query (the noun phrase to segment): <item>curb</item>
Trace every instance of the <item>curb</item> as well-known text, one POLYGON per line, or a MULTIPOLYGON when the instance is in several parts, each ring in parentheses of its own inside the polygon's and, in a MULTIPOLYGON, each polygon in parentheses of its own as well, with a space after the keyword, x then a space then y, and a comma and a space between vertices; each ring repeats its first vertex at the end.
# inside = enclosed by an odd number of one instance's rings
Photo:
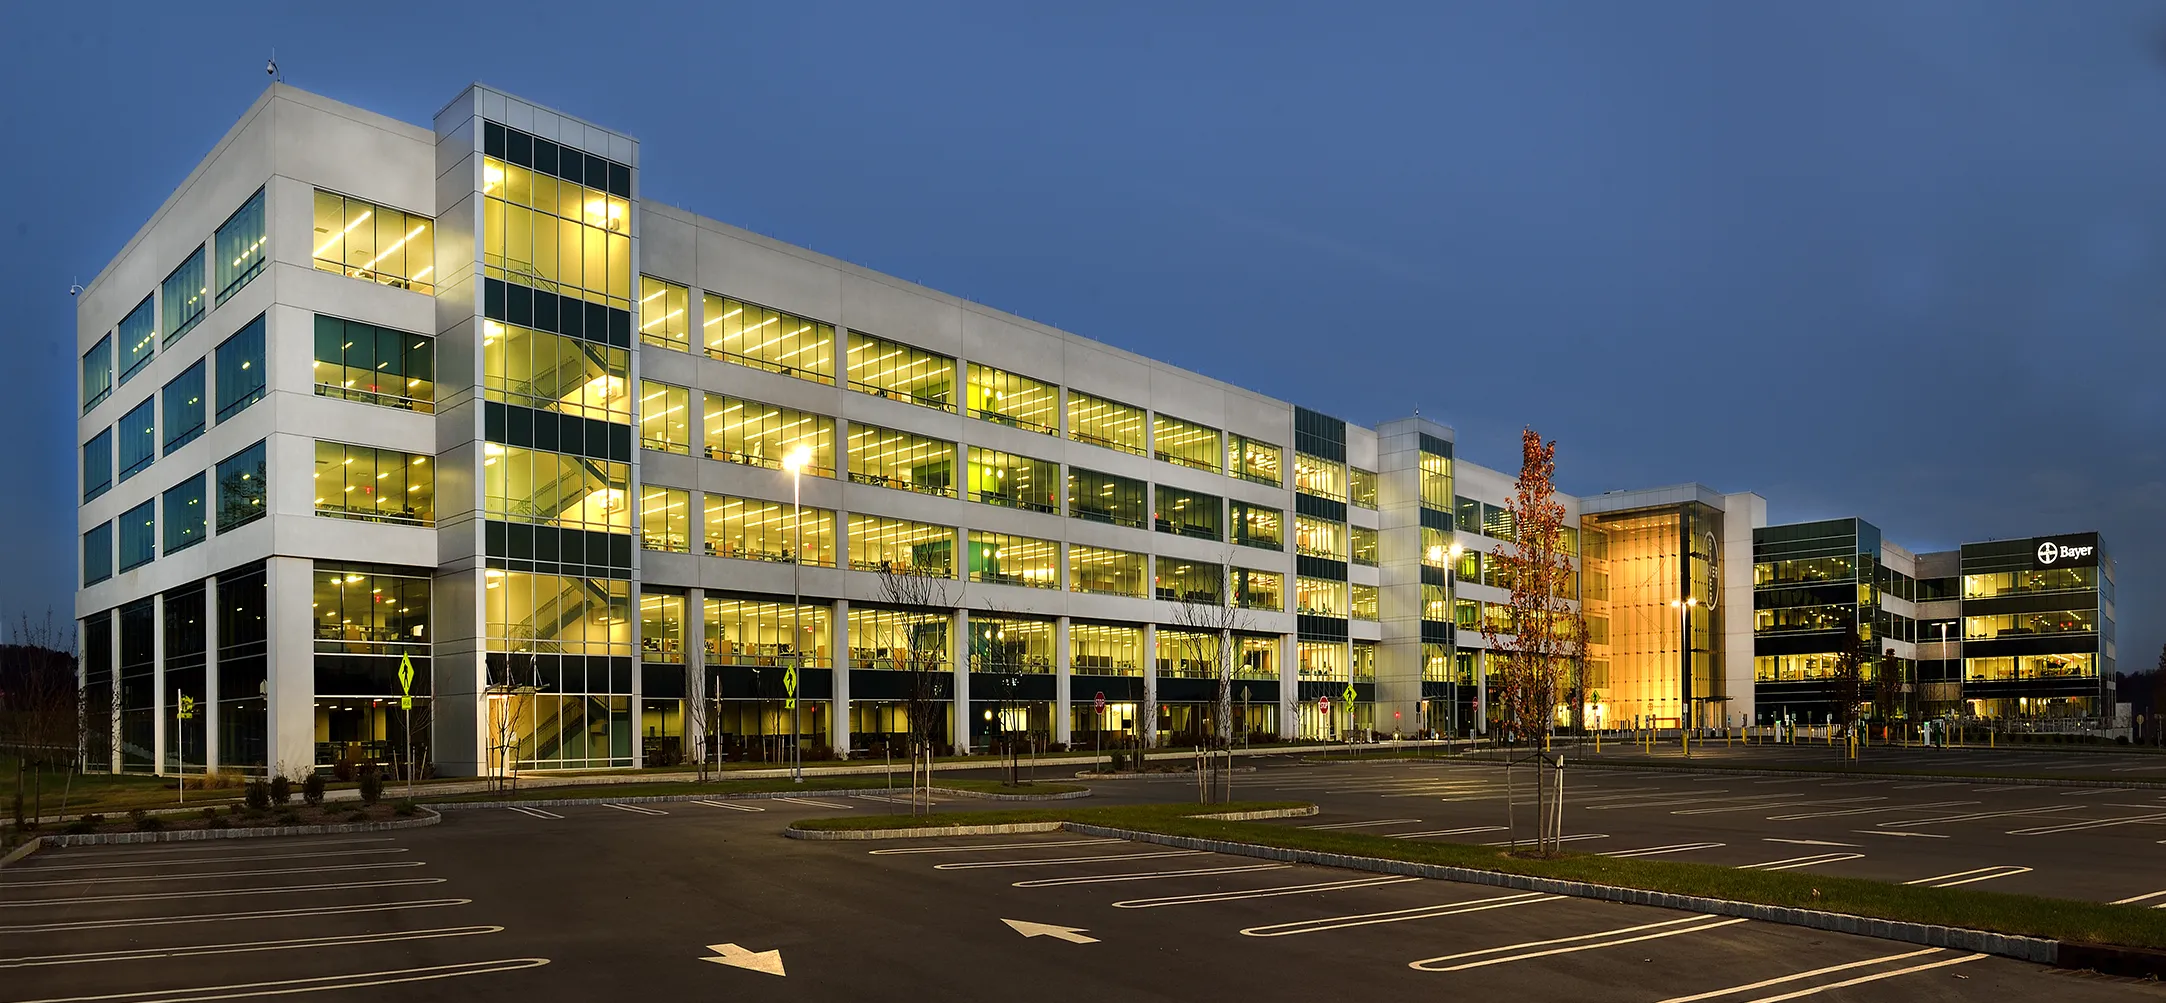
MULTIPOLYGON (((1972 783, 1980 785, 2144 789, 2166 789, 2166 782, 2151 780, 2110 781, 2074 778, 2023 778, 1853 771, 1778 770, 1646 763, 1628 763, 1582 759, 1574 761, 1580 770, 1626 770, 1717 775, 1840 779, 1881 779, 1907 781, 1972 783)), ((1497 761, 1486 759, 1467 760, 1491 765, 1497 761)))
POLYGON ((1773 906, 1492 871, 1162 834, 1072 822, 1063 824, 1067 831, 1240 856, 1511 888, 1521 890, 1743 918, 1933 946, 1993 954, 2041 964, 2059 965, 2062 944, 2056 941, 1951 927, 1885 920, 1815 910, 1773 906))
MULTIPOLYGON (((791 826, 784 829, 785 838, 813 840, 860 840, 943 837, 947 836, 992 835, 1064 831, 1080 831, 1073 822, 1048 821, 998 824, 978 824, 871 830, 806 830, 791 826)), ((1190 816, 1196 818, 1223 820, 1244 820, 1301 817, 1317 814, 1319 810, 1314 804, 1300 807, 1190 816)))
MULTIPOLYGON (((683 802, 705 800, 765 800, 783 798, 857 797, 869 796, 907 797, 910 788, 882 788, 734 793, 713 793, 545 799, 531 799, 432 803, 425 806, 436 810, 474 810, 514 806, 541 807, 683 802)), ((1038 801, 1069 800, 1091 796, 1089 789, 1041 795, 987 793, 934 787, 933 792, 960 798, 1013 801, 1038 801)))
MULTIPOLYGON (((322 835, 390 831, 431 826, 443 821, 441 814, 424 807, 421 817, 388 821, 266 827, 79 834, 56 834, 42 836, 25 845, 44 844, 59 847, 179 842, 309 835, 322 835)), ((19 847, 17 853, 26 856, 28 850, 19 847)), ((14 853, 7 860, 20 859, 14 853)))
POLYGON ((38 836, 29 839, 19 846, 0 857, 0 867, 4 867, 27 857, 41 847, 45 836, 38 836))

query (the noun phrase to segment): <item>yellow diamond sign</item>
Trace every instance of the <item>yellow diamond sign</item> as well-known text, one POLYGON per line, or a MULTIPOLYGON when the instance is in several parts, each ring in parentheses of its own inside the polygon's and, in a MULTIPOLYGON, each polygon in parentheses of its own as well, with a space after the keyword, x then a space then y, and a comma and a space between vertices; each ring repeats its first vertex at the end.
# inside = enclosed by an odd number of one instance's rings
POLYGON ((1348 683, 1342 692, 1341 696, 1343 701, 1350 707, 1356 701, 1357 695, 1356 691, 1351 683, 1348 683))

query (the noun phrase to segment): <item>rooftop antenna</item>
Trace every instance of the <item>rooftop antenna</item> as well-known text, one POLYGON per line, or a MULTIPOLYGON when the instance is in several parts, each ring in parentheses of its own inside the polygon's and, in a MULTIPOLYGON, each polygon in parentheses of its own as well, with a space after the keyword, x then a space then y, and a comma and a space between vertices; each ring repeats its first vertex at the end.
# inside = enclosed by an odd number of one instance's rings
POLYGON ((275 57, 275 48, 271 54, 266 66, 266 72, 271 77, 274 82, 282 82, 282 78, 275 57))

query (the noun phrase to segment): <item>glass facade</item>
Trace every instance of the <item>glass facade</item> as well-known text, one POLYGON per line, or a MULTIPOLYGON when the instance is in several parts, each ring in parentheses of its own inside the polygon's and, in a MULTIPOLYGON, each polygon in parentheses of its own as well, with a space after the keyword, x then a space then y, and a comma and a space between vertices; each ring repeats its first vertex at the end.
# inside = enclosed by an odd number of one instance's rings
POLYGON ((1226 462, 1228 472, 1241 479, 1281 488, 1284 484, 1283 451, 1279 446, 1229 433, 1227 437, 1227 451, 1226 462))
POLYGON ((969 534, 968 581, 1038 588, 1060 588, 1059 544, 1049 540, 972 530, 969 534))
POLYGON ((690 351, 689 328, 690 290, 685 286, 642 274, 641 278, 639 311, 641 319, 639 334, 642 343, 682 351, 690 351))
POLYGON ((168 555, 204 541, 206 535, 206 474, 198 472, 163 493, 164 550, 168 555))
POLYGON ((1346 480, 1346 465, 1341 462, 1297 452, 1295 456, 1295 488, 1299 492, 1322 498, 1339 501, 1347 501, 1346 480))
POLYGON ((618 423, 630 423, 629 349, 485 318, 483 325, 483 387, 485 399, 535 409, 618 423))
POLYGON ((1284 546, 1283 530, 1284 516, 1282 510, 1239 501, 1229 501, 1229 510, 1231 534, 1230 543, 1282 552, 1284 546))
POLYGON ((1441 455, 1424 449, 1419 456, 1420 501, 1422 506, 1442 512, 1449 513, 1454 511, 1452 459, 1449 455, 1441 455))
POLYGON ((259 442, 221 461, 216 468, 217 510, 216 526, 218 532, 223 533, 251 522, 266 514, 265 505, 267 494, 266 442, 259 442))
POLYGON ((168 455, 200 436, 206 427, 207 405, 205 394, 205 362, 200 360, 161 389, 162 421, 164 428, 163 454, 168 455))
POLYGON ((849 439, 849 475, 852 482, 946 497, 956 497, 956 443, 873 426, 852 423, 849 439))
POLYGON ((643 484, 641 488, 641 511, 640 528, 642 548, 671 553, 689 553, 693 530, 690 495, 687 490, 643 484))
MULTIPOLYGON (((630 532, 630 465, 569 454, 490 443, 484 443, 483 510, 489 517, 550 526, 619 533, 630 532)), ((418 473, 428 469, 423 457, 402 456, 408 467, 418 473)), ((319 445, 319 468, 323 467, 323 447, 319 445)))
POLYGON ((1060 477, 1058 463, 994 450, 973 446, 969 450, 969 500, 1006 507, 1056 514, 1060 512, 1060 477))
POLYGON ((218 346, 215 355, 216 420, 222 422, 264 397, 266 384, 265 355, 265 318, 259 315, 218 346))
POLYGON ((430 457, 371 447, 318 440, 315 449, 315 510, 319 516, 431 526, 435 522, 433 464, 430 457))
POLYGON ((117 442, 121 481, 125 481, 148 467, 157 457, 157 418, 156 397, 147 397, 137 406, 125 414, 119 421, 117 442))
POLYGON ((1223 501, 1220 497, 1158 485, 1155 489, 1154 527, 1159 532, 1215 541, 1223 538, 1223 501))
POLYGON ((1349 526, 1348 531, 1351 563, 1369 566, 1379 566, 1379 536, 1377 530, 1358 526, 1349 526))
POLYGON ((1072 440, 1144 456, 1147 427, 1145 410, 1133 406, 1083 393, 1070 389, 1068 396, 1068 420, 1069 436, 1072 440))
POLYGON ((1068 549, 1070 591, 1141 598, 1145 596, 1146 569, 1149 560, 1144 554, 1071 544, 1068 549))
POLYGON ((849 519, 850 567, 857 570, 907 572, 953 579, 955 572, 956 528, 877 516, 852 514, 849 519))
MULTIPOLYGON (((1373 621, 1380 621, 1380 610, 1379 603, 1380 591, 1379 586, 1351 583, 1350 617, 1354 619, 1373 621)), ((1446 620, 1446 616, 1434 615, 1435 611, 1427 609, 1425 603, 1424 619, 1433 620, 1446 620)), ((1437 588, 1436 586, 1424 586, 1425 590, 1437 588)))
POLYGON ((1154 453, 1157 459, 1178 465, 1218 473, 1222 468, 1221 432, 1217 429, 1155 413, 1152 417, 1154 453))
POLYGON ((1296 611, 1303 614, 1343 618, 1348 617, 1350 609, 1349 582, 1300 576, 1296 578, 1295 593, 1296 611))
POLYGON ((823 567, 836 566, 834 510, 710 493, 704 496, 704 545, 707 556, 791 563, 794 543, 802 540, 802 563, 823 567))
POLYGON ((1143 528, 1148 505, 1147 497, 1148 487, 1145 482, 1077 467, 1070 466, 1068 476, 1068 512, 1074 518, 1137 528, 1143 528))
POLYGON ((690 456, 689 420, 691 391, 686 388, 644 379, 641 383, 641 397, 639 416, 640 441, 642 448, 690 456))
POLYGON ((155 296, 148 296, 121 321, 117 333, 120 356, 120 384, 125 384, 151 362, 156 353, 159 342, 155 309, 155 296))
POLYGON ((433 412, 435 381, 434 338, 318 314, 315 318, 313 370, 316 394, 426 413, 433 412))
POLYGON ((261 272, 267 256, 263 248, 267 240, 264 194, 260 189, 230 217, 216 232, 213 243, 215 256, 216 302, 221 305, 261 272))
POLYGON ((826 416, 711 393, 704 397, 704 427, 705 453, 708 458, 778 470, 783 469, 783 461, 794 449, 805 448, 810 455, 802 471, 809 476, 835 477, 834 421, 826 416))
POLYGON ((426 294, 434 294, 434 224, 432 219, 318 189, 314 196, 315 245, 312 254, 316 269, 426 294))
POLYGON ((1224 603, 1226 596, 1225 566, 1217 563, 1193 561, 1161 556, 1155 560, 1155 593, 1157 598, 1170 601, 1216 605, 1224 603))
POLYGON ((1349 503, 1357 507, 1374 510, 1378 508, 1377 491, 1377 476, 1374 472, 1348 467, 1349 503))
POLYGON ((157 554, 156 515, 156 499, 152 498, 124 513, 118 519, 119 559, 118 570, 124 572, 153 561, 157 554))
POLYGON ((632 288, 629 196, 594 185, 603 178, 567 178, 562 157, 582 158, 577 152, 561 151, 556 173, 537 159, 532 167, 491 156, 484 157, 482 235, 484 274, 489 277, 620 309, 630 309, 632 288))
POLYGON ((1057 387, 1023 376, 971 362, 967 368, 966 397, 971 416, 1025 430, 1046 434, 1057 434, 1060 415, 1057 387))
POLYGON ((1231 569, 1232 581, 1231 597, 1235 605, 1244 608, 1273 611, 1283 611, 1285 607, 1284 577, 1282 573, 1235 567, 1231 569))
POLYGON ((1347 527, 1342 523, 1300 515, 1295 516, 1295 547, 1297 554, 1340 561, 1348 560, 1347 527))
POLYGON ((196 326, 206 314, 208 289, 205 273, 205 258, 203 249, 199 246, 160 284, 161 320, 165 343, 170 344, 196 326))
POLYGON ((954 392, 956 363, 953 358, 851 330, 848 347, 848 373, 850 389, 952 413, 957 410, 954 392))
POLYGON ((703 341, 708 357, 833 386, 835 326, 750 304, 728 296, 705 293, 703 297, 703 341))

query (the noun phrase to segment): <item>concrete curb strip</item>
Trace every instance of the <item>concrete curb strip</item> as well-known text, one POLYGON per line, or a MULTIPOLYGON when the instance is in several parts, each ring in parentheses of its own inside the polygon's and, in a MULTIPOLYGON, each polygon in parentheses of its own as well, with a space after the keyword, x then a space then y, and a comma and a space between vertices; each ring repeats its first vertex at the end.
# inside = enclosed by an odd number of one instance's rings
POLYGON ((401 830, 435 825, 443 821, 440 813, 420 807, 422 814, 416 817, 389 821, 265 827, 240 827, 221 829, 199 829, 77 834, 52 834, 36 837, 0 860, 0 866, 22 859, 41 846, 59 847, 136 844, 359 833, 401 830))
MULTIPOLYGON (((858 789, 662 795, 635 795, 619 797, 598 797, 430 803, 427 807, 439 810, 472 810, 515 806, 542 807, 679 802, 706 800, 760 800, 782 798, 804 798, 877 796, 908 798, 909 788, 883 788, 858 789)), ((1089 789, 1037 795, 992 793, 933 787, 933 794, 953 797, 1003 801, 1039 801, 1070 800, 1091 796, 1089 789)))
POLYGON ((2060 943, 2056 941, 1942 926, 1884 920, 1835 913, 1562 880, 1501 872, 1153 833, 1084 823, 1065 822, 1066 831, 1247 857, 1428 878, 1751 919, 1919 944, 1994 954, 2047 965, 2058 964, 2060 943))

